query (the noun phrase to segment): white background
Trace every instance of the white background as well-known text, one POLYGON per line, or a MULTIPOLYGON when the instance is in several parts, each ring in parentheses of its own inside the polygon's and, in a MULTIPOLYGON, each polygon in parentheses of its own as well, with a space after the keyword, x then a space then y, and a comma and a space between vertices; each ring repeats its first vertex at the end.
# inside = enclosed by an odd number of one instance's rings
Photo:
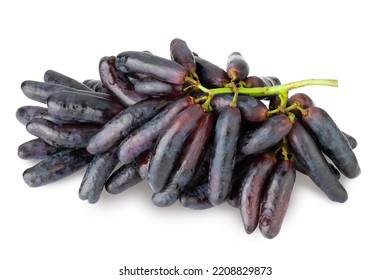
MULTIPOLYGON (((125 265, 132 268, 173 267, 210 269, 207 277, 175 277, 179 279, 215 279, 210 274, 213 266, 273 266, 273 275, 264 279, 388 279, 390 191, 389 176, 388 122, 390 45, 388 40, 390 21, 385 1, 118 1, 36 1, 4 1, 0 4, 2 108, 0 112, 2 121, 1 152, 2 157, 0 207, 0 279, 126 279, 117 272, 125 265), (245 233, 237 210, 224 205, 205 211, 191 211, 177 205, 164 209, 156 208, 150 201, 151 191, 143 183, 116 197, 104 193, 98 204, 92 205, 80 200, 77 194, 83 172, 49 186, 33 189, 23 183, 22 172, 34 163, 19 159, 16 153, 18 145, 32 138, 16 120, 15 111, 19 106, 36 104, 24 96, 20 89, 22 80, 42 80, 45 70, 54 69, 81 81, 98 77, 97 65, 100 58, 127 50, 147 50, 169 58, 169 42, 176 37, 184 38, 193 51, 224 68, 229 52, 240 51, 251 65, 251 75, 277 75, 283 83, 309 78, 334 78, 339 80, 339 88, 310 87, 302 90, 313 98, 317 105, 327 110, 343 130, 356 137, 359 144, 356 151, 362 170, 361 176, 353 180, 341 179, 349 194, 349 199, 344 205, 331 202, 305 178, 299 174, 282 230, 274 240, 266 240, 258 231, 249 236, 245 233)), ((243 276, 236 279, 262 279, 260 276, 243 276)), ((134 279, 161 279, 157 277, 130 277, 134 279)))

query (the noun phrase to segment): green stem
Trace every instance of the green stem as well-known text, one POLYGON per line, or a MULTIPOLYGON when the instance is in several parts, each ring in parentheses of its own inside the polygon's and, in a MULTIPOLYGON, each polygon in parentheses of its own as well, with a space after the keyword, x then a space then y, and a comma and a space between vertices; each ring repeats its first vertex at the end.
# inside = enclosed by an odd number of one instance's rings
POLYGON ((306 79, 308 80, 303 80, 295 82, 269 87, 247 88, 239 88, 239 94, 246 94, 255 97, 263 97, 277 94, 283 92, 307 86, 330 86, 337 87, 338 85, 337 80, 327 79, 306 79))

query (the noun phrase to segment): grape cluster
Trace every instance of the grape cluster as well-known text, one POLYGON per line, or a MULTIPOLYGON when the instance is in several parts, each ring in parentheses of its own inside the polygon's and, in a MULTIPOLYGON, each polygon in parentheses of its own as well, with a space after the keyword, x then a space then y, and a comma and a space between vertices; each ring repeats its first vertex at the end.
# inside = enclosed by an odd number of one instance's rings
POLYGON ((87 80, 82 83, 53 70, 46 71, 43 81, 24 81, 21 86, 23 93, 29 98, 47 106, 24 106, 17 109, 16 117, 35 138, 19 146, 18 154, 21 159, 39 159, 38 163, 24 171, 23 179, 31 187, 38 187, 54 182, 87 166, 79 191, 79 198, 96 204, 104 189, 111 194, 119 194, 145 179, 153 191, 152 201, 156 206, 166 207, 178 201, 185 207, 196 209, 206 209, 226 202, 239 209, 246 233, 252 233, 258 226, 264 237, 273 238, 279 233, 289 202, 296 176, 296 170, 306 175, 333 201, 346 202, 347 192, 339 181, 340 173, 349 178, 356 178, 361 172, 353 149, 357 144, 355 139, 340 130, 330 116, 323 109, 316 107, 310 97, 302 93, 289 96, 289 90, 311 85, 337 86, 337 81, 313 79, 283 84, 275 77, 249 76, 249 66, 241 54, 235 51, 229 55, 225 70, 193 53, 185 42, 177 38, 171 41, 170 50, 171 59, 162 58, 149 52, 129 51, 101 58, 99 65, 100 80, 87 80))

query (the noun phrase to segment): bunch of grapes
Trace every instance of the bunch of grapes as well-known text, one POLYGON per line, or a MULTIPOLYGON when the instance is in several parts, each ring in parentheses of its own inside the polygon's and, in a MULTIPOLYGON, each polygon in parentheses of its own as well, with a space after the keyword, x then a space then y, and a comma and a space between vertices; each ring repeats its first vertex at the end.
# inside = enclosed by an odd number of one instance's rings
POLYGON ((347 192, 339 181, 340 173, 349 178, 356 178, 361 172, 353 149, 357 144, 354 138, 340 130, 330 116, 323 109, 316 107, 310 97, 302 93, 289 96, 289 90, 312 85, 338 86, 336 80, 313 79, 283 84, 275 77, 249 76, 249 66, 241 54, 235 51, 229 55, 225 70, 193 53, 185 42, 177 38, 171 41, 170 50, 171 59, 162 58, 149 52, 129 51, 100 59, 99 67, 100 80, 87 80, 82 83, 50 69, 44 75, 44 82, 24 81, 20 87, 26 96, 47 106, 24 106, 17 109, 16 117, 35 138, 19 146, 18 154, 21 159, 40 159, 37 164, 27 169, 23 174, 24 181, 31 187, 38 187, 54 182, 87 166, 79 191, 79 198, 96 204, 104 189, 111 194, 118 194, 145 180, 153 191, 152 201, 156 206, 165 207, 178 201, 185 207, 193 209, 206 209, 226 202, 239 209, 246 233, 252 233, 258 226, 264 237, 273 238, 279 233, 289 202, 296 176, 296 170, 306 175, 333 201, 346 202, 347 192))

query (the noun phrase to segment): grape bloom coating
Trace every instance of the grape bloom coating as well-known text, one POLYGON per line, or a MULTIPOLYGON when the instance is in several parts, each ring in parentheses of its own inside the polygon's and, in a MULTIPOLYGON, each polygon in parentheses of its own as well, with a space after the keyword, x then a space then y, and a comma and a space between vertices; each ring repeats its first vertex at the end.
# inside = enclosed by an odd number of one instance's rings
POLYGON ((103 56, 97 64, 99 79, 87 79, 83 83, 56 71, 46 70, 42 81, 25 80, 20 86, 26 97, 45 105, 24 105, 17 109, 16 118, 33 137, 17 149, 20 159, 40 161, 23 172, 24 182, 31 187, 40 187, 59 180, 85 167, 85 172, 78 190, 79 198, 97 204, 103 192, 115 195, 124 192, 145 179, 153 192, 151 199, 157 207, 166 207, 177 202, 187 208, 203 210, 226 203, 239 210, 246 233, 250 234, 257 229, 266 238, 274 238, 280 232, 297 176, 306 176, 332 201, 342 203, 348 199, 347 191, 340 181, 341 175, 351 179, 358 177, 361 171, 354 150, 357 146, 356 138, 340 129, 333 118, 322 108, 316 107, 312 99, 304 93, 289 94, 291 90, 313 85, 337 87, 337 80, 311 79, 284 84, 275 76, 250 76, 249 64, 241 53, 234 51, 228 55, 225 70, 192 51, 184 40, 177 38, 171 40, 169 58, 157 56, 147 51, 124 51, 116 55, 103 56))

